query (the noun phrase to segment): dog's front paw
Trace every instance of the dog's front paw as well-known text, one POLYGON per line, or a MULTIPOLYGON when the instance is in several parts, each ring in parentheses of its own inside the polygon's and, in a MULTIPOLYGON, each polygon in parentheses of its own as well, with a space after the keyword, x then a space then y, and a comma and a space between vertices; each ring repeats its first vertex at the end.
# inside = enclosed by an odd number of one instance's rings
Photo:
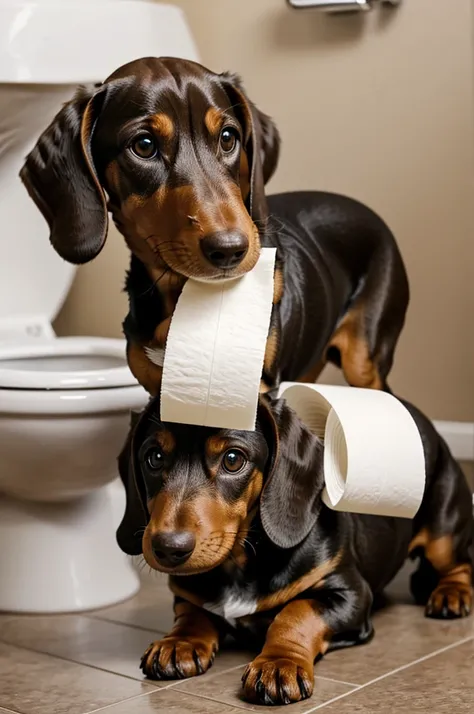
POLYGON ((205 673, 213 663, 217 649, 216 645, 193 637, 186 638, 170 636, 152 643, 142 657, 140 668, 147 678, 154 680, 184 679, 205 673))
POLYGON ((314 677, 313 666, 308 663, 287 657, 267 657, 260 655, 247 668, 242 679, 245 698, 249 701, 260 704, 269 705, 282 705, 289 704, 309 698, 313 691, 314 677))
POLYGON ((431 595, 426 606, 425 613, 427 617, 439 619, 451 619, 465 617, 470 613, 472 605, 472 589, 469 585, 462 583, 457 583, 441 582, 431 595))

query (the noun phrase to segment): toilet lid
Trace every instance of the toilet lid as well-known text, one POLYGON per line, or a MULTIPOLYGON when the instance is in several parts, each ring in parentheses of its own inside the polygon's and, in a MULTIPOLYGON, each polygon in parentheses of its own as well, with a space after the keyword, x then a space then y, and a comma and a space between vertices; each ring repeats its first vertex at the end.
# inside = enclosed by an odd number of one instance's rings
POLYGON ((0 343, 0 389, 50 390, 99 389, 118 387, 136 386, 137 382, 126 364, 125 340, 115 339, 70 337, 45 340, 36 339, 19 343, 0 343))

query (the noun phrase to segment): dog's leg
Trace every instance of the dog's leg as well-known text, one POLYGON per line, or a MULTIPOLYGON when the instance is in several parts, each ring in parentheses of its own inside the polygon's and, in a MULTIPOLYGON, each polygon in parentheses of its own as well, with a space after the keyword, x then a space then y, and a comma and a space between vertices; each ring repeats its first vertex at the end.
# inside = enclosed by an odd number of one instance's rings
POLYGON ((247 668, 242 680, 245 695, 248 700, 264 704, 288 704, 308 698, 312 694, 314 679, 313 668, 315 659, 327 651, 332 634, 316 601, 312 600, 297 600, 289 603, 274 619, 268 630, 265 644, 261 653, 247 668))
POLYGON ((449 619, 467 616, 472 608, 473 595, 472 591, 473 573, 473 546, 474 525, 472 511, 472 497, 464 476, 449 451, 445 443, 441 441, 430 486, 416 520, 418 528, 417 532, 410 545, 410 554, 414 558, 420 555, 420 568, 412 575, 411 584, 412 592, 417 603, 426 605, 425 613, 427 617, 449 619))
POLYGON ((358 296, 345 315, 329 342, 327 352, 327 359, 341 367, 348 383, 352 386, 390 391, 386 380, 392 366, 396 345, 405 320, 409 297, 409 291, 405 271, 398 252, 391 247, 384 244, 374 254, 370 262, 370 267, 358 296))
POLYGON ((353 572, 334 576, 342 594, 331 603, 330 589, 326 594, 324 606, 318 600, 316 590, 314 599, 291 600, 278 614, 268 628, 263 650, 246 669, 242 679, 245 698, 250 701, 267 705, 289 704, 311 697, 314 684, 314 662, 322 657, 332 646, 331 640, 335 637, 334 648, 359 644, 369 640, 373 632, 370 622, 370 612, 372 597, 369 587, 358 573, 353 572), (339 638, 345 635, 344 641, 339 638))
POLYGON ((204 610, 180 598, 176 598, 174 607, 175 611, 175 624, 170 633, 162 639, 152 643, 143 655, 141 662, 141 669, 148 678, 154 680, 181 679, 200 675, 207 671, 213 662, 219 646, 219 632, 215 624, 204 610))
POLYGON ((327 351, 327 359, 341 367, 345 378, 349 385, 362 388, 383 389, 384 383, 375 355, 368 342, 364 327, 365 319, 363 308, 355 305, 345 316, 330 341, 327 351))
POLYGON ((412 575, 411 587, 416 603, 426 605, 425 613, 427 617, 442 619, 448 619, 464 617, 470 613, 472 606, 472 591, 473 569, 467 553, 463 554, 464 548, 456 548, 456 540, 459 544, 459 538, 452 535, 434 535, 429 529, 425 528, 420 531, 412 542, 413 554, 421 549, 421 559, 419 569, 412 575))

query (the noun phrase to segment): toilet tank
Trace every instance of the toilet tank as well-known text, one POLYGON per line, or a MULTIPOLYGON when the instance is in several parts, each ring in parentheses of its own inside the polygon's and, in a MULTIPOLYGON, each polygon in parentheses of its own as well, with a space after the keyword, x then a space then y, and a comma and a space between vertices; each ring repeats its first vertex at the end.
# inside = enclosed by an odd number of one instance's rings
POLYGON ((144 56, 176 56, 198 61, 198 54, 183 11, 172 4, 158 3, 153 0, 0 0, 0 82, 22 82, 75 84, 101 81, 123 64, 144 56))

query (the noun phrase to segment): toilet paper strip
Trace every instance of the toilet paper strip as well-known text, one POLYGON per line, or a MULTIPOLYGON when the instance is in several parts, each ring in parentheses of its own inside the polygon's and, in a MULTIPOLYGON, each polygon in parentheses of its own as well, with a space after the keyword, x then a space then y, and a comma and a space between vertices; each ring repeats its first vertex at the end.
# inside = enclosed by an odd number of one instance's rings
POLYGON ((375 515, 413 518, 421 505, 425 484, 425 464, 423 447, 419 431, 411 415, 402 403, 391 395, 381 391, 348 387, 294 383, 282 383, 279 394, 316 435, 324 439, 324 471, 325 487, 322 501, 333 510, 375 515))
POLYGON ((228 282, 204 283, 189 279, 184 286, 173 314, 165 350, 161 392, 161 420, 170 422, 253 431, 255 426, 259 389, 271 316, 276 248, 264 248, 254 269, 242 277, 228 282))

